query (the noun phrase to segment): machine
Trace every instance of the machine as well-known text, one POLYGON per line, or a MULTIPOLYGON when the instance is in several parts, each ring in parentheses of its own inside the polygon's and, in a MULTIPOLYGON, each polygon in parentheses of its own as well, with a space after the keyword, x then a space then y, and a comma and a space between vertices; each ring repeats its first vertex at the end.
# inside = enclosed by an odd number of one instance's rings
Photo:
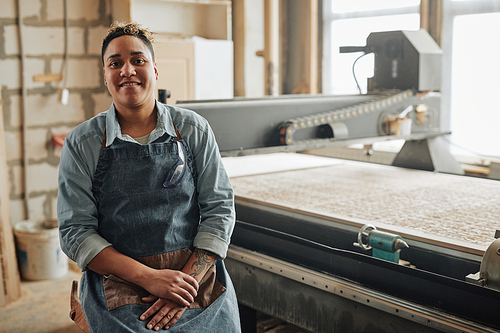
MULTIPOLYGON (((244 323, 253 323, 257 311, 277 317, 314 332, 500 332, 498 312, 500 305, 500 259, 497 240, 485 251, 495 232, 489 228, 500 220, 500 210, 484 193, 499 197, 498 183, 461 177, 462 169, 449 153, 441 137, 450 133, 440 127, 440 72, 441 50, 424 30, 371 33, 366 46, 343 48, 344 52, 374 52, 376 69, 367 94, 351 96, 295 96, 271 98, 180 102, 179 106, 192 109, 207 119, 214 130, 222 156, 239 159, 250 158, 245 163, 250 169, 270 163, 265 156, 357 143, 370 144, 380 140, 405 139, 406 143, 390 167, 347 161, 333 161, 331 165, 300 170, 289 167, 286 171, 232 178, 236 199, 237 221, 226 263, 237 292, 244 323)), ((313 158, 300 154, 293 154, 303 158, 313 158)))

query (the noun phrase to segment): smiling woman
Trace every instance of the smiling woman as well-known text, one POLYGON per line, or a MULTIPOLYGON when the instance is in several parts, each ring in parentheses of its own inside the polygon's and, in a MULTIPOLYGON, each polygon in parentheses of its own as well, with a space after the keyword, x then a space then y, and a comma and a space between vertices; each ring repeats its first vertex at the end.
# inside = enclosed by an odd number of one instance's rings
POLYGON ((128 35, 124 35, 113 40, 109 43, 107 49, 104 54, 104 79, 109 91, 112 96, 116 108, 120 110, 119 115, 123 116, 124 120, 122 127, 122 133, 127 134, 133 137, 139 137, 151 132, 156 125, 156 120, 153 116, 153 112, 148 113, 140 112, 144 109, 154 111, 155 98, 154 94, 158 75, 157 69, 151 53, 143 42, 138 38, 128 35), (132 122, 125 120, 131 117, 132 122))
POLYGON ((222 260, 226 254, 234 223, 233 191, 221 161, 214 135, 207 121, 192 111, 159 103, 154 96, 158 75, 150 33, 136 24, 114 24, 103 41, 102 52, 104 79, 113 100, 110 109, 81 124, 68 135, 62 150, 59 177, 58 216, 62 250, 83 269, 80 294, 82 309, 91 332, 137 332, 167 328, 175 332, 197 331, 222 332, 240 332, 236 295, 222 260))

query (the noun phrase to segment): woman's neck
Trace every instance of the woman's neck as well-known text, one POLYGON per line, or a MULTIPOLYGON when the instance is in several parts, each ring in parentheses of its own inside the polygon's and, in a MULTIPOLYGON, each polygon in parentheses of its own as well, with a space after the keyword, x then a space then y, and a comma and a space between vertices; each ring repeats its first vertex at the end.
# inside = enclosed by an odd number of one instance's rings
POLYGON ((157 121, 157 112, 156 107, 154 104, 153 107, 148 109, 120 110, 116 109, 116 114, 118 121, 120 125, 122 134, 126 134, 134 138, 141 137, 146 135, 150 133, 156 127, 157 121))

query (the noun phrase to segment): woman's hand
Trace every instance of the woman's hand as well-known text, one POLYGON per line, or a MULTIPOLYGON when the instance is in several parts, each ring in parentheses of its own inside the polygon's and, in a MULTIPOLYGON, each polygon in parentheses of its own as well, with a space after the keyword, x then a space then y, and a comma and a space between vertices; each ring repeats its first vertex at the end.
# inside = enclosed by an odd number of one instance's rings
POLYGON ((181 306, 188 306, 193 302, 195 297, 196 297, 199 285, 195 278, 183 272, 174 270, 165 269, 161 270, 156 270, 151 278, 142 283, 142 287, 147 290, 150 294, 160 298, 172 301, 181 306))
POLYGON ((113 275, 140 286, 151 294, 161 298, 169 299, 181 305, 189 306, 197 295, 198 287, 197 279, 182 271, 165 269, 159 270, 151 268, 133 259, 118 252, 112 247, 107 247, 92 259, 88 265, 88 268, 101 275, 113 275))
POLYGON ((145 320, 153 315, 153 317, 147 325, 147 329, 154 329, 156 332, 162 328, 168 329, 174 325, 180 318, 184 312, 187 308, 187 306, 181 306, 174 302, 168 299, 159 298, 150 294, 148 297, 141 298, 145 302, 150 302, 155 301, 155 303, 142 314, 140 318, 141 321, 145 320))

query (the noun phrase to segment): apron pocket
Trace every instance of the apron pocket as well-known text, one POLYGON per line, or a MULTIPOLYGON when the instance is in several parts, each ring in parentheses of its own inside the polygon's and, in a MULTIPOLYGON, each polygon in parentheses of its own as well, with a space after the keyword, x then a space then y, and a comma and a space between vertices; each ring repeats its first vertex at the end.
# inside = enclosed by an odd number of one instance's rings
POLYGON ((212 265, 205 275, 201 282, 200 280, 198 293, 194 301, 189 308, 192 309, 199 308, 203 308, 207 307, 213 303, 226 289, 216 278, 215 269, 215 265, 212 265))
MULTIPOLYGON (((149 295, 147 291, 141 287, 112 275, 107 276, 103 276, 103 284, 105 297, 109 311, 125 305, 134 304, 150 305, 153 303, 145 303, 140 299, 149 295)), ((216 278, 215 265, 212 265, 200 282, 197 296, 189 308, 193 309, 198 308, 205 308, 212 304, 226 289, 216 278)), ((164 269, 181 270, 191 255, 192 251, 186 248, 179 250, 152 256, 137 258, 135 259, 150 267, 157 269, 164 269)))

